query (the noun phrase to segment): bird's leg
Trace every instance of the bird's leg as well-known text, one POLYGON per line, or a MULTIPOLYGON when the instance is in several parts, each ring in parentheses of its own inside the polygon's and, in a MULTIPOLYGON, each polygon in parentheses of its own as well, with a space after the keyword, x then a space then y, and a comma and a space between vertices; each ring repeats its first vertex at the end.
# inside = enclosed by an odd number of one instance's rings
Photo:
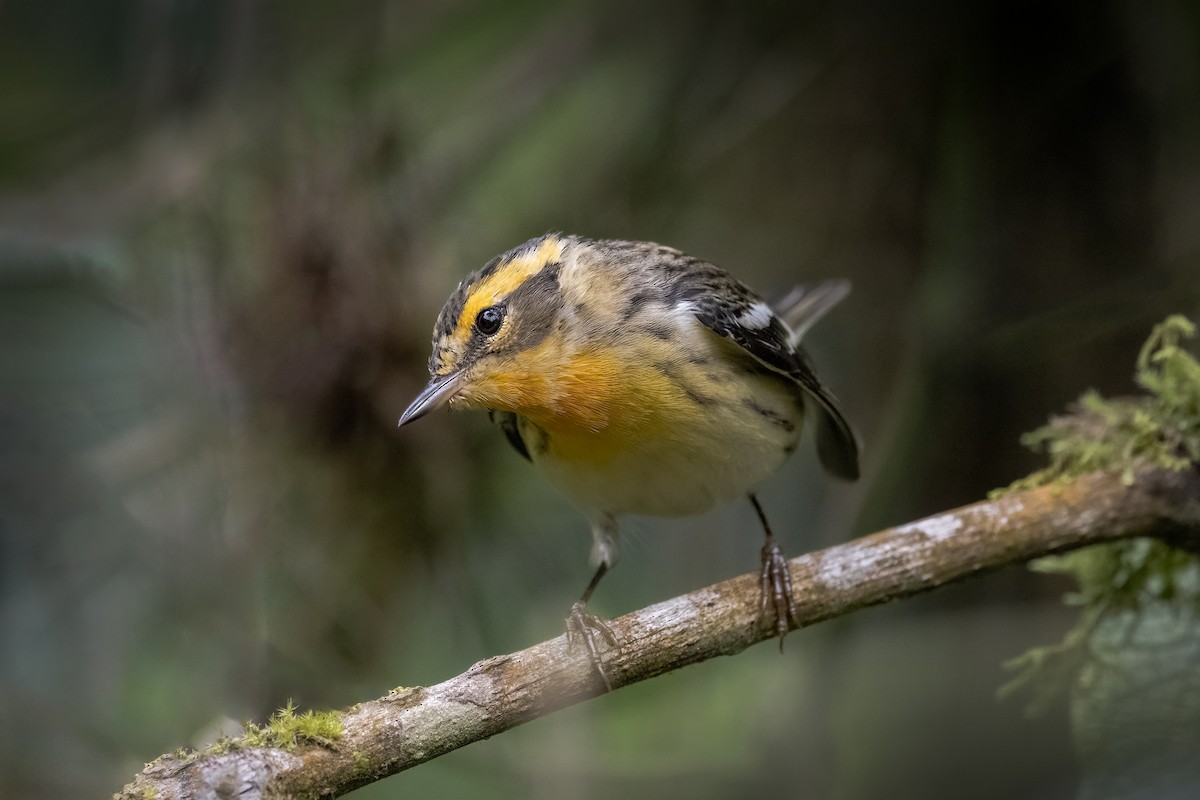
POLYGON ((617 647, 616 636, 605 622, 587 611, 587 603, 599 582, 608 570, 608 564, 601 562, 596 572, 578 601, 572 605, 569 615, 566 620, 568 647, 573 648, 577 642, 582 641, 586 646, 591 663, 603 681, 607 690, 612 692, 612 686, 604 670, 596 637, 601 636, 610 646, 617 647))
POLYGON ((760 615, 765 617, 770 603, 775 619, 775 631, 779 639, 781 653, 784 639, 789 630, 790 625, 797 625, 797 615, 793 595, 790 571, 781 550, 775 541, 764 511, 754 494, 748 494, 749 498, 762 524, 765 534, 765 538, 761 553, 760 589, 760 615))

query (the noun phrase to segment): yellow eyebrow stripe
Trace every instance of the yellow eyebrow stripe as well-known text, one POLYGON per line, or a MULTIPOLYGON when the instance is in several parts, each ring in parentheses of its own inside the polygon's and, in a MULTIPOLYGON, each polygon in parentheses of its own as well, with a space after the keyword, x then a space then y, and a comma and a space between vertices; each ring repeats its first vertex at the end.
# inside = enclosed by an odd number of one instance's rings
POLYGON ((545 265, 559 261, 562 255, 563 243, 558 237, 552 236, 546 238, 535 250, 521 254, 498 268, 472 289, 456 326, 454 340, 464 346, 469 337, 476 317, 481 310, 497 303, 542 269, 545 265))

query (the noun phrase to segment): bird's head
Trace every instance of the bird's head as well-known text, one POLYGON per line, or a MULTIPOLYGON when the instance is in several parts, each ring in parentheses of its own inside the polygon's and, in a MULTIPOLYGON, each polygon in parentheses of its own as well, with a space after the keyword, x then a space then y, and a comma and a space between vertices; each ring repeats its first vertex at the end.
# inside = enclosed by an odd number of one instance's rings
POLYGON ((434 329, 429 382, 398 420, 402 426, 445 404, 475 409, 519 410, 547 392, 547 360, 555 356, 545 345, 548 336, 562 323, 563 303, 558 280, 562 265, 577 241, 551 233, 504 253, 462 281, 441 310, 434 329))

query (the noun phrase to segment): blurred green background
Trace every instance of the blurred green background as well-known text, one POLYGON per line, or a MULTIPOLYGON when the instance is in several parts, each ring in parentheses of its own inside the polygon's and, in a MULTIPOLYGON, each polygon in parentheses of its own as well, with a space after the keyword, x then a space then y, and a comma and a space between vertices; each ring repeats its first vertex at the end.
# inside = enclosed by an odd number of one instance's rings
MULTIPOLYGON (((974 500, 1039 464, 1017 439, 1088 387, 1128 394, 1138 345, 1167 312, 1200 312, 1200 12, 1194 2, 777 2, 665 4, 523 0, 316 2, 11 0, 0 4, 0 644, 0 785, 10 798, 106 796, 162 751, 206 742, 286 703, 339 708, 404 685, 437 683, 481 659, 555 636, 589 575, 587 524, 480 416, 439 414, 398 432, 395 421, 425 380, 429 333, 440 305, 462 275, 510 247, 549 230, 665 242, 722 265, 764 292, 827 276, 851 278, 856 291, 808 337, 811 353, 865 439, 865 478, 853 486, 826 480, 807 446, 760 495, 788 552, 799 553, 974 500)), ((870 610, 790 636, 784 656, 771 644, 622 690, 360 790, 354 797, 608 798, 729 796, 1063 798, 1081 785, 1065 701, 1032 721, 1019 700, 997 701, 1005 659, 1061 636, 1074 618, 1058 601, 1068 582, 1015 567, 904 603, 870 610)), ((613 616, 756 567, 761 536, 748 503, 691 520, 629 520, 621 564, 600 588, 592 607, 613 616)))

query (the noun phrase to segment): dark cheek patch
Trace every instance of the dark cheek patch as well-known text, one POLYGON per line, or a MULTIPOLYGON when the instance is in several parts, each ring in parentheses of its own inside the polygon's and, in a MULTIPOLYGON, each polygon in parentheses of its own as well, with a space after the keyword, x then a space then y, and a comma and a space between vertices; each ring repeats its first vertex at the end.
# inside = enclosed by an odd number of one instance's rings
POLYGON ((517 350, 534 346, 549 334, 557 317, 558 277, 561 266, 557 260, 549 262, 511 289, 505 288, 520 279, 533 264, 519 264, 520 269, 508 274, 513 258, 519 257, 532 247, 536 250, 547 243, 545 238, 529 242, 491 262, 482 270, 461 282, 443 309, 435 326, 433 353, 430 360, 430 370, 440 375, 459 368, 483 354, 517 350), (479 292, 486 292, 488 305, 501 303, 507 307, 506 317, 500 330, 490 337, 476 330, 474 317, 481 305, 479 292))
POLYGON ((559 291, 558 276, 560 265, 556 263, 546 266, 541 272, 530 278, 511 294, 506 301, 508 308, 508 317, 498 337, 492 340, 489 346, 490 352, 498 352, 522 350, 534 347, 549 335, 559 317, 559 305, 562 301, 559 291))

